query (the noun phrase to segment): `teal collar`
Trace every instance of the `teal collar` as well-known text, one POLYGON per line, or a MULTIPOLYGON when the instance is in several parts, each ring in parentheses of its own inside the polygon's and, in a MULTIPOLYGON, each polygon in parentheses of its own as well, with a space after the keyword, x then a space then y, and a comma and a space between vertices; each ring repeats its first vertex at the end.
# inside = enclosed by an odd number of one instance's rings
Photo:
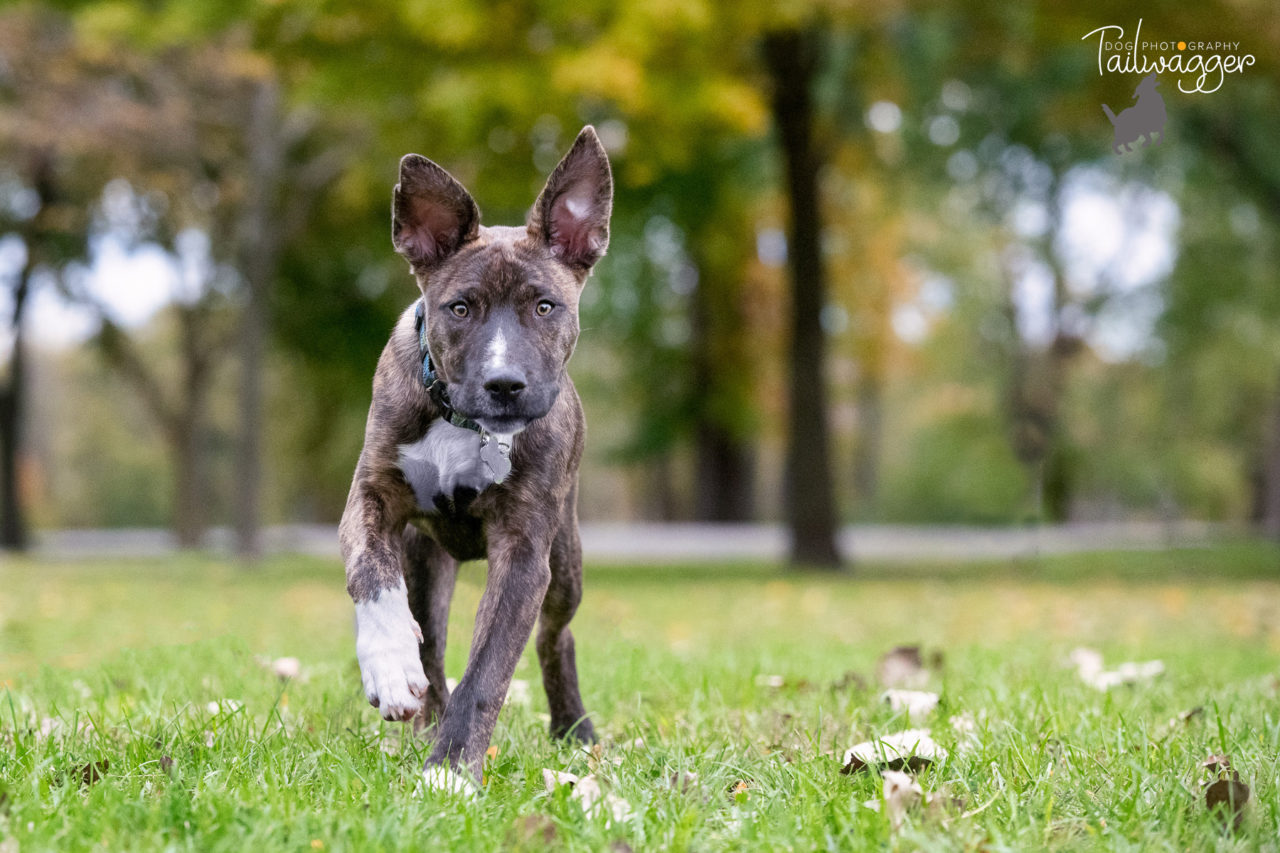
POLYGON ((483 434, 483 428, 473 420, 458 413, 452 406, 449 400, 446 383, 437 376, 429 351, 425 318, 425 308, 423 299, 419 299, 415 308, 415 328, 417 333, 421 363, 421 380, 432 400, 440 411, 441 417, 455 426, 483 434))

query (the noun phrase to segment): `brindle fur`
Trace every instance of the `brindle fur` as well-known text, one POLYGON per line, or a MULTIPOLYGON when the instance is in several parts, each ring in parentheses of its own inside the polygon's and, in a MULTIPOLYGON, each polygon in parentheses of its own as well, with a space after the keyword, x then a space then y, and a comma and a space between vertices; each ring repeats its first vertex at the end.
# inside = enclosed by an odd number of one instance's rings
POLYGON ((464 189, 437 165, 413 154, 403 159, 393 207, 393 243, 409 262, 425 300, 429 338, 438 374, 447 382, 454 407, 470 417, 477 393, 466 377, 485 354, 466 323, 454 322, 444 307, 464 296, 478 317, 510 309, 514 318, 530 317, 536 300, 550 293, 563 309, 553 322, 538 323, 517 355, 530 374, 528 405, 545 413, 528 423, 513 442, 511 476, 475 495, 457 494, 430 513, 421 508, 397 461, 400 446, 417 442, 440 415, 422 383, 418 341, 411 322, 399 322, 377 365, 365 439, 340 529, 348 591, 356 603, 372 600, 405 579, 412 614, 422 628, 421 661, 430 684, 416 725, 434 728, 435 744, 427 763, 466 767, 478 780, 484 755, 517 662, 540 614, 536 645, 551 712, 550 733, 589 741, 595 738, 579 694, 572 634, 567 627, 581 599, 582 576, 575 487, 586 432, 582 406, 565 368, 576 341, 578 296, 591 268, 606 247, 612 187, 607 158, 592 129, 586 128, 549 179, 524 228, 480 227, 478 209, 464 189), (445 685, 443 666, 448 612, 459 561, 488 558, 490 572, 478 611, 467 670, 451 697, 445 685), (595 215, 587 229, 565 214, 568 192, 589 192, 595 215))

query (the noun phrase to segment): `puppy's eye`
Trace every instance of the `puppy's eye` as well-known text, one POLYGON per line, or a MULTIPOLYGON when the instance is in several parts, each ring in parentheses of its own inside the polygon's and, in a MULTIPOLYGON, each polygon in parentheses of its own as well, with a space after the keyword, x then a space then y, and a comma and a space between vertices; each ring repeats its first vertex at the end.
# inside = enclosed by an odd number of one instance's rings
POLYGON ((547 300, 543 300, 537 303, 535 310, 538 316, 546 316, 550 314, 555 307, 553 303, 547 300))
POLYGON ((466 303, 461 301, 450 304, 449 309, 457 318, 463 318, 468 317, 469 309, 466 303))

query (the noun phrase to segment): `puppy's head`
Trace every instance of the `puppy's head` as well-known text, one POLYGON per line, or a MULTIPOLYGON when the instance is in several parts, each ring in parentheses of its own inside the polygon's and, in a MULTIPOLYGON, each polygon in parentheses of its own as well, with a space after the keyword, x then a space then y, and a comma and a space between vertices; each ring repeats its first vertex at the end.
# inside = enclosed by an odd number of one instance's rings
POLYGON ((578 338, 578 296, 592 268, 607 249, 612 198, 612 181, 607 155, 593 130, 586 126, 549 178, 522 227, 483 227, 477 205, 464 187, 435 163, 414 153, 403 157, 393 199, 393 245, 409 262, 423 294, 430 351, 439 377, 445 381, 453 408, 493 433, 513 434, 547 413, 557 397, 561 378, 578 338))

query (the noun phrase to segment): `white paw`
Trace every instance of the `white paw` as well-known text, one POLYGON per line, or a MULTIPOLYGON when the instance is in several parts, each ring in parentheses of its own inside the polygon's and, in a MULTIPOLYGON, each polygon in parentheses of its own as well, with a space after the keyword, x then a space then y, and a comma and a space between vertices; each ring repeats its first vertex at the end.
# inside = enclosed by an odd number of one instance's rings
POLYGON ((474 800, 478 793, 477 787, 469 777, 447 765, 433 765, 425 768, 422 775, 423 787, 427 791, 451 794, 469 800, 474 800))
POLYGON ((376 598, 356 604, 357 653, 365 695, 387 720, 409 720, 421 708, 428 684, 420 659, 418 647, 422 639, 421 631, 409 609, 406 588, 402 580, 399 586, 382 590, 376 598))

